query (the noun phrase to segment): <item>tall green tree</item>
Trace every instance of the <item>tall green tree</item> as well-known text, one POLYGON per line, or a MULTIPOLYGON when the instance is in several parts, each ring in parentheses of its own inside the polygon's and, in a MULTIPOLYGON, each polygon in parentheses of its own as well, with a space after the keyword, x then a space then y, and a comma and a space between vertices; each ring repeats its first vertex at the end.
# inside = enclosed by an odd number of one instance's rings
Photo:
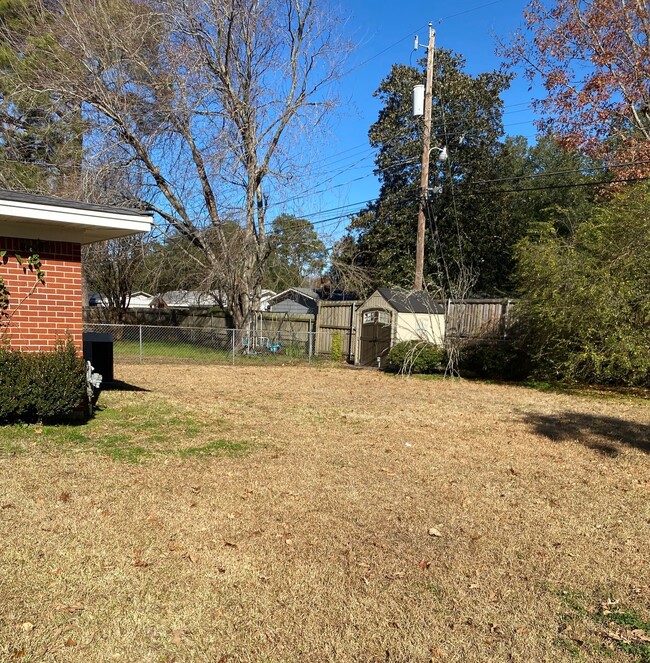
POLYGON ((583 153, 567 149, 555 136, 543 135, 529 148, 524 138, 507 138, 503 158, 507 160, 510 153, 513 157, 510 163, 502 163, 503 177, 484 186, 485 195, 502 195, 507 191, 509 204, 514 217, 521 220, 520 226, 528 233, 534 233, 540 224, 544 227, 549 223, 561 237, 572 233, 582 221, 589 218, 601 188, 600 183, 610 180, 610 175, 600 160, 594 159, 583 153), (515 144, 519 146, 513 153, 512 148, 515 144))
POLYGON ((266 267, 264 283, 265 287, 278 291, 291 287, 308 285, 309 280, 321 274, 326 264, 326 248, 323 242, 319 237, 311 222, 288 214, 284 214, 277 217, 272 223, 269 238, 270 254, 266 267))
MULTIPOLYGON (((40 34, 30 34, 29 29, 37 3, 31 0, 0 0, 0 187, 11 189, 50 193, 68 194, 78 189, 81 154, 80 132, 81 125, 79 112, 59 96, 47 91, 36 92, 29 84, 31 73, 49 65, 41 47, 47 43, 47 38, 40 34)), ((42 7, 46 13, 57 5, 53 0, 42 7)))
MULTIPOLYGON (((494 71, 473 76, 464 71, 465 63, 462 57, 449 51, 439 49, 436 53, 433 88, 431 172, 427 199, 428 233, 426 240, 425 276, 429 281, 446 288, 464 270, 470 269, 475 275, 477 292, 498 292, 507 287, 512 264, 511 247, 520 230, 512 227, 512 220, 498 198, 487 198, 476 193, 476 183, 495 178, 499 173, 499 161, 503 148, 500 138, 503 134, 501 94, 509 84, 509 77, 494 71), (443 147, 449 158, 445 161, 439 160, 443 147)), ((370 144, 377 149, 376 166, 381 185, 379 198, 352 221, 350 228, 357 238, 358 260, 369 270, 377 283, 411 287, 414 269, 423 119, 412 117, 412 87, 425 79, 422 67, 395 65, 375 94, 383 103, 378 119, 369 131, 370 144)))

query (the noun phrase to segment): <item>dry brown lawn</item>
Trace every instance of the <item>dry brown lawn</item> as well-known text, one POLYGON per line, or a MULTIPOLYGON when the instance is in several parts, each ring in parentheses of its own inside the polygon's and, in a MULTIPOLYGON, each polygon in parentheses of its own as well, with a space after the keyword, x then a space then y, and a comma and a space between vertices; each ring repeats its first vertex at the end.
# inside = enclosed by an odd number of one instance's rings
POLYGON ((333 661, 649 661, 650 653, 650 407, 643 400, 595 399, 539 392, 519 387, 398 377, 338 368, 121 366, 117 377, 148 391, 104 392, 102 411, 93 425, 55 429, 36 427, 5 429, 5 452, 0 455, 0 661, 140 662, 333 661), (140 452, 121 456, 110 451, 135 445, 140 452))

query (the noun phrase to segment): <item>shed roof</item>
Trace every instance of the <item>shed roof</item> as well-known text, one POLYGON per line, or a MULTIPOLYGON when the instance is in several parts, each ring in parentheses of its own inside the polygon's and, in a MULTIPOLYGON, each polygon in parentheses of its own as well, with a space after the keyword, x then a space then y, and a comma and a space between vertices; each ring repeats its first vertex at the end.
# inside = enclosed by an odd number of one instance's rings
POLYGON ((398 289, 382 288, 376 289, 381 295, 397 312, 412 313, 437 314, 444 314, 445 310, 443 303, 441 301, 433 299, 429 294, 423 291, 407 291, 398 289))

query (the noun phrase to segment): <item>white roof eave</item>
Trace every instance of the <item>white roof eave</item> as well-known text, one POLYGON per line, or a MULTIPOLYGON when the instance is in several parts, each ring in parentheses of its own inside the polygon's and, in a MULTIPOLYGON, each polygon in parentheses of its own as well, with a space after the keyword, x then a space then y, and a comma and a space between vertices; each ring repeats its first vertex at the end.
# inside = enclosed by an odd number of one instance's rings
POLYGON ((83 209, 5 200, 0 200, 0 235, 19 238, 77 242, 83 244, 146 232, 151 229, 152 219, 140 214, 113 213, 106 211, 83 209))

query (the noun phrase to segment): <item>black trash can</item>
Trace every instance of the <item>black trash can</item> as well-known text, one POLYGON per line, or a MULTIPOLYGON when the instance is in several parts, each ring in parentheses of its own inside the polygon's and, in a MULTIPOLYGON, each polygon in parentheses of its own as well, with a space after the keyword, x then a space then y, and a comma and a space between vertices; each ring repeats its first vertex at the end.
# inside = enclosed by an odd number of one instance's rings
POLYGON ((108 333, 88 332, 83 332, 83 355, 85 360, 90 362, 93 367, 94 371, 102 376, 102 384, 108 384, 114 382, 113 357, 113 339, 112 335, 108 333))

